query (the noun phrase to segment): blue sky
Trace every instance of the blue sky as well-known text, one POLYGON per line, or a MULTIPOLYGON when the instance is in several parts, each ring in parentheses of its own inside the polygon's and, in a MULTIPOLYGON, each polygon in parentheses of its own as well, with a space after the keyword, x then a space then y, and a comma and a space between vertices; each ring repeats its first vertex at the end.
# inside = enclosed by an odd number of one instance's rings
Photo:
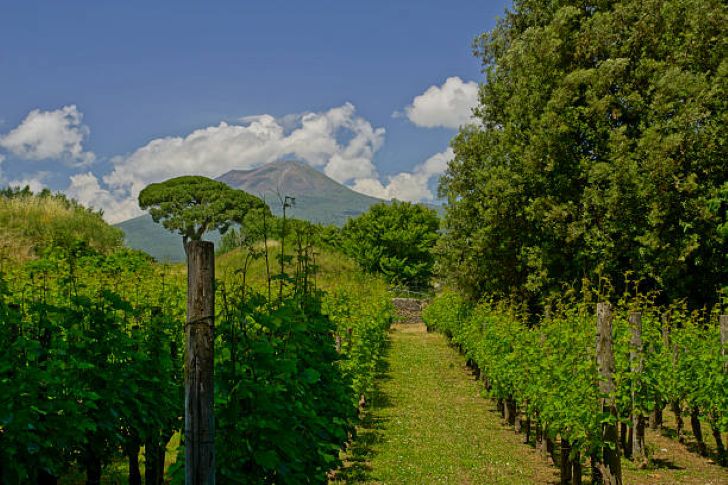
POLYGON ((205 2, 75 1, 2 1, 0 12, 0 183, 26 182, 65 191, 85 203, 103 208, 112 222, 137 214, 133 200, 143 184, 189 172, 216 177, 216 169, 249 168, 279 158, 300 158, 346 184, 373 195, 418 200, 432 199, 432 188, 448 157, 447 146, 458 125, 467 121, 467 104, 475 103, 475 83, 482 79, 479 62, 471 53, 472 38, 492 27, 509 2, 441 1, 362 2, 330 1, 205 2))

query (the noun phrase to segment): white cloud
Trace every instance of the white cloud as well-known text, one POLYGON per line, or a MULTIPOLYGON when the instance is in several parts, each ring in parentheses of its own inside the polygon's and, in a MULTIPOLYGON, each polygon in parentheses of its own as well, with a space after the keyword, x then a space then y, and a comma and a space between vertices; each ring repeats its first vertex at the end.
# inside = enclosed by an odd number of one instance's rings
POLYGON ((251 169, 282 158, 293 157, 323 169, 326 174, 343 184, 359 178, 378 176, 371 159, 384 141, 384 129, 374 127, 366 120, 356 115, 354 105, 347 103, 324 112, 295 115, 295 121, 291 115, 280 120, 266 114, 242 118, 240 124, 222 122, 218 125, 199 129, 181 137, 156 138, 127 156, 114 157, 111 161, 114 167, 111 173, 103 177, 103 185, 92 173, 73 175, 67 192, 82 203, 103 209, 109 222, 116 222, 142 214, 136 203, 139 192, 150 183, 161 181, 171 177, 191 174, 215 177, 233 169, 251 169))
POLYGON ((82 123, 82 114, 75 105, 69 105, 54 111, 42 111, 38 109, 31 111, 18 126, 6 134, 0 137, 0 146, 19 158, 29 160, 60 159, 80 165, 92 162, 95 158, 92 152, 84 150, 83 144, 89 133, 88 127, 82 123))
POLYGON ((433 85, 422 94, 415 97, 410 105, 405 108, 406 115, 411 122, 418 126, 425 127, 441 127, 457 129, 462 125, 472 121, 472 108, 477 105, 478 95, 478 84, 474 82, 464 82, 460 77, 449 77, 442 86, 433 85))
POLYGON ((362 193, 387 200, 395 198, 399 200, 415 202, 434 199, 435 197, 429 186, 432 178, 443 174, 447 167, 448 162, 454 157, 453 149, 449 148, 432 156, 423 163, 415 167, 412 172, 403 172, 389 177, 386 186, 377 178, 363 178, 355 181, 353 189, 362 193))
POLYGON ((142 213, 139 208, 135 198, 130 197, 126 191, 114 192, 101 187, 99 181, 93 173, 88 172, 74 175, 70 177, 70 183, 68 187, 65 191, 67 195, 79 201, 85 206, 103 210, 106 220, 111 223, 117 223, 137 216, 142 213))
POLYGON ((304 115, 296 129, 286 135, 273 117, 265 115, 258 117, 247 126, 223 124, 198 130, 184 137, 165 138, 154 140, 125 158, 117 157, 114 161, 116 167, 111 174, 103 178, 103 183, 91 172, 73 175, 66 193, 87 206, 103 209, 107 220, 112 223, 120 222, 142 214, 137 204, 138 193, 149 183, 188 173, 216 177, 228 170, 252 168, 278 159, 287 154, 297 155, 312 165, 322 167, 326 173, 342 182, 350 181, 352 188, 359 192, 388 200, 393 198, 413 202, 431 200, 435 197, 429 186, 433 178, 443 174, 454 154, 451 148, 432 156, 409 172, 402 172, 387 178, 386 185, 381 182, 371 159, 383 142, 383 130, 373 128, 365 120, 352 118, 353 111, 345 107, 343 112, 336 108, 325 113, 304 115), (340 147, 333 132, 343 125, 353 134, 348 143, 340 147), (182 162, 175 167, 174 160, 182 162))

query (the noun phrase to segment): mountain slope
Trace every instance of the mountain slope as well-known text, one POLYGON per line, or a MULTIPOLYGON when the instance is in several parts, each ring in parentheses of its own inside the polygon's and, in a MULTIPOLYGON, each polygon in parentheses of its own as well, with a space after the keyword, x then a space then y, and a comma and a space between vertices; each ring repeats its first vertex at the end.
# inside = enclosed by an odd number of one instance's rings
MULTIPOLYGON (((279 215, 283 212, 280 197, 286 196, 295 197, 295 205, 287 210, 287 216, 324 224, 343 225, 348 218, 363 213, 372 205, 382 200, 358 193, 340 184, 313 168, 301 162, 293 161, 279 161, 251 170, 234 170, 226 173, 216 179, 229 185, 265 199, 274 214, 279 215)), ((144 250, 161 261, 183 261, 185 257, 180 236, 169 232, 159 224, 154 223, 148 214, 115 225, 124 232, 127 245, 133 248, 144 250)), ((218 244, 220 238, 219 233, 210 233, 204 237, 218 244)))
POLYGON ((372 205, 382 200, 353 191, 304 163, 295 161, 282 161, 273 163, 251 170, 233 170, 222 175, 216 179, 257 196, 264 197, 274 214, 279 214, 283 211, 279 197, 286 196, 296 197, 295 205, 287 213, 293 217, 323 224, 343 225, 348 218, 363 213, 372 205))

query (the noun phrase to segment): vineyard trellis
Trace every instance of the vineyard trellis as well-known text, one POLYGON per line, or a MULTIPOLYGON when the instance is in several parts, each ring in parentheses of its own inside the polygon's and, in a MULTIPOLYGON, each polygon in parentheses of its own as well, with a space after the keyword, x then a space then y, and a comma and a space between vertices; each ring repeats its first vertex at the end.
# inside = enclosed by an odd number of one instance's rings
POLYGON ((424 311, 423 317, 428 327, 443 332, 461 349, 483 379, 489 395, 496 399, 506 421, 529 438, 533 422, 537 447, 556 458, 556 440, 561 439, 561 468, 563 483, 581 483, 581 461, 589 457, 594 479, 608 483, 620 483, 618 478, 609 480, 619 468, 619 455, 630 458, 640 467, 647 463, 644 429, 649 420, 655 428, 660 425, 659 417, 666 406, 676 413, 678 432, 682 440, 682 415, 689 412, 692 430, 701 453, 706 453, 701 423, 706 420, 715 440, 717 457, 726 465, 726 453, 721 433, 728 431, 728 374, 726 370, 726 338, 728 317, 712 312, 689 312, 677 305, 667 308, 652 307, 646 299, 621 300, 610 312, 608 304, 601 304, 595 313, 595 302, 587 301, 554 304, 540 324, 530 327, 521 323, 527 319, 519 310, 489 300, 473 306, 451 291, 438 296, 424 311), (614 370, 609 367, 609 345, 613 350, 614 370), (606 330, 611 320, 612 331, 606 330))

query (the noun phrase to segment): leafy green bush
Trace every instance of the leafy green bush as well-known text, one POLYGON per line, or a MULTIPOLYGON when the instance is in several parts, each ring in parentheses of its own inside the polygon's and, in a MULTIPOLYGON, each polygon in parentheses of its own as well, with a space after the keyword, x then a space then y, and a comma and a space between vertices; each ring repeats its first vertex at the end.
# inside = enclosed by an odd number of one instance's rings
POLYGON ((307 295, 296 292, 274 305, 269 305, 264 296, 248 290, 245 297, 240 286, 227 285, 222 297, 222 319, 218 324, 219 341, 216 362, 216 435, 218 475, 221 480, 239 483, 326 483, 326 473, 340 465, 339 454, 355 424, 360 396, 370 390, 376 369, 383 356, 387 330, 392 320, 392 308, 385 290, 355 297, 341 289, 328 296, 318 292, 307 295), (341 343, 337 352, 335 335, 341 343))
POLYGON ((100 477, 102 467, 120 456, 123 449, 135 458, 142 444, 151 445, 153 437, 166 436, 166 441, 178 427, 181 414, 181 296, 178 289, 164 285, 163 276, 147 257, 135 252, 121 251, 106 256, 78 244, 72 248, 48 248, 41 257, 8 274, 0 275, 0 341, 7 350, 0 355, 0 480, 8 484, 35 482, 45 476, 61 476, 73 465, 86 469, 89 478, 100 477))
POLYGON ((392 283, 420 287, 428 286, 434 263, 433 247, 438 237, 439 219, 435 211, 423 205, 394 201, 390 204, 386 203, 375 204, 365 213, 348 221, 342 230, 344 251, 358 263, 364 271, 371 273, 381 273, 392 283))

